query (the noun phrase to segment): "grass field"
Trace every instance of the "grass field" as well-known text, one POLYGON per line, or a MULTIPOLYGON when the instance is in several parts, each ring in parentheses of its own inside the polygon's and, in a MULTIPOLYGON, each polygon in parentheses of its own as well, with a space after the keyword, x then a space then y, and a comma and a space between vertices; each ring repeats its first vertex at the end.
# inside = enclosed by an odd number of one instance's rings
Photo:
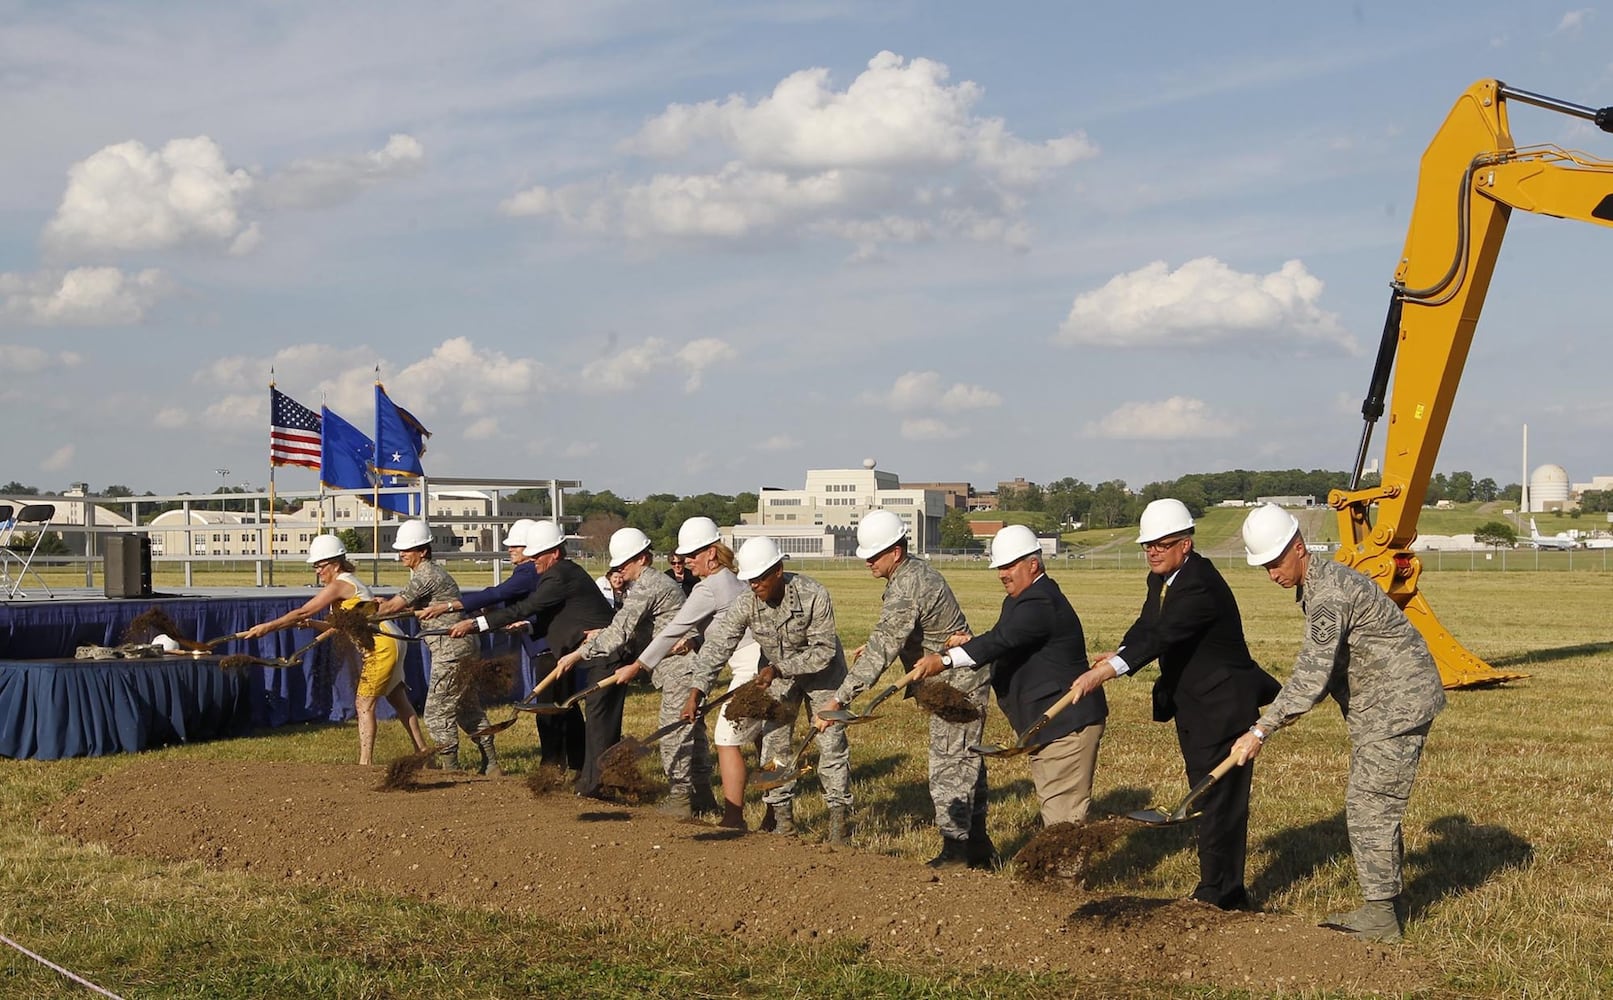
MULTIPOLYGON (((41 810, 129 757, 53 762, 5 762, 0 778, 0 933, 130 997, 874 996, 1236 996, 1225 989, 1110 985, 1096 992, 1071 979, 875 962, 854 946, 746 948, 651 926, 539 920, 396 899, 262 883, 238 872, 130 859, 40 833, 33 822, 41 810)), ((1501 689, 1456 692, 1434 728, 1407 822, 1408 949, 1437 967, 1440 995, 1549 998, 1613 996, 1613 897, 1609 753, 1613 737, 1605 702, 1613 639, 1607 608, 1613 575, 1499 572, 1439 572, 1423 578, 1429 601, 1455 635, 1490 662, 1533 675, 1501 689)), ((1272 742, 1260 759, 1251 824, 1250 887, 1268 909, 1313 915, 1356 904, 1341 812, 1348 745, 1336 711, 1326 704, 1272 742)), ((852 733, 852 760, 888 762, 855 772, 859 849, 923 860, 937 847, 924 786, 923 723, 916 713, 901 711, 852 733)), ((1097 778, 1100 807, 1124 811, 1184 785, 1171 728, 1147 722, 1149 671, 1108 686, 1112 706, 1097 778)), ((1076 563, 1053 569, 1083 618, 1091 652, 1113 647, 1143 594, 1141 572, 1076 563)), ((1100 861, 1090 885, 1115 894, 1174 897, 1190 891, 1197 871, 1186 837, 1165 832, 1147 852, 1125 847, 1100 861)), ((1253 569, 1224 569, 1239 596, 1254 656, 1281 678, 1297 647, 1302 623, 1291 597, 1253 569)), ((237 740, 156 751, 185 758, 342 762, 352 758, 352 726, 299 726, 237 740)), ((861 643, 877 614, 879 586, 862 568, 800 567, 831 587, 847 647, 861 643)), ((992 763, 992 833, 1006 850, 1020 845, 1035 807, 1023 763, 992 763)), ((84 991, 9 949, 0 949, 0 996, 79 996, 84 991)), ((977 630, 994 622, 1002 591, 982 564, 948 564, 946 571, 977 630)), ((654 727, 652 695, 640 691, 629 698, 628 733, 654 727)), ((522 725, 500 740, 516 769, 530 759, 531 729, 522 725)), ((396 726, 384 726, 381 756, 404 751, 396 726)), ((800 805, 809 823, 822 801, 809 791, 800 805)), ((1008 732, 994 709, 988 737, 1008 732)))

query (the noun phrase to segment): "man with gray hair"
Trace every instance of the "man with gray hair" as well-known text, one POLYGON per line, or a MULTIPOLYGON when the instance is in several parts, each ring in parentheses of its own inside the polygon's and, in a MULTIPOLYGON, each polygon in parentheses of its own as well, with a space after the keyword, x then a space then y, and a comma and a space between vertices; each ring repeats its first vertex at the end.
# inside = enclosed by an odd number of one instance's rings
POLYGON ((1242 764, 1256 757, 1271 734, 1302 716, 1329 694, 1337 701, 1346 722, 1352 749, 1346 797, 1346 824, 1365 905, 1351 912, 1330 915, 1322 926, 1374 941, 1398 941, 1403 933, 1396 907, 1402 886, 1402 822, 1432 720, 1446 704, 1439 672, 1426 644, 1399 606, 1374 581, 1332 559, 1312 557, 1294 516, 1272 504, 1262 504, 1247 516, 1241 532, 1249 565, 1263 567, 1275 584, 1296 591, 1306 621, 1305 636, 1291 677, 1250 730, 1234 743, 1231 751, 1242 764))

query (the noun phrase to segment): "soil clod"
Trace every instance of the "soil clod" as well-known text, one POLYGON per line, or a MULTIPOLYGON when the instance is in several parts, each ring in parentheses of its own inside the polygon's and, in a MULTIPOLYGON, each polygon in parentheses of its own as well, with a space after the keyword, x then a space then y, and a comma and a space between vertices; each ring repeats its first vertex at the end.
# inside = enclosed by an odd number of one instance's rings
POLYGON ((600 758, 601 779, 600 786, 602 791, 629 804, 637 804, 647 801, 651 796, 651 789, 640 766, 637 749, 641 744, 634 738, 628 737, 607 750, 600 758))
POLYGON ((259 660, 253 656, 241 654, 232 654, 223 657, 219 662, 220 668, 234 668, 250 666, 257 664, 259 660))
POLYGON ((418 787, 418 777, 437 751, 435 747, 431 747, 426 750, 398 758, 391 762, 381 782, 377 787, 379 791, 389 791, 412 790, 418 787))
POLYGON ((204 647, 185 636, 175 621, 166 612, 153 605, 132 619, 121 635, 120 641, 125 644, 147 644, 158 635, 166 635, 178 642, 183 649, 200 649, 204 647))
POLYGON ((1093 855, 1105 849, 1121 835, 1123 829, 1118 821, 1105 820, 1080 824, 1066 822, 1054 824, 1043 829, 1022 847, 1013 859, 1019 876, 1024 881, 1041 883, 1059 879, 1080 878, 1085 872, 1093 855))
POLYGON ((525 781, 527 788, 536 799, 561 792, 565 783, 565 769, 552 764, 538 766, 527 774, 525 781))
POLYGON ((981 711, 963 691, 942 681, 926 680, 914 685, 914 699, 919 707, 947 722, 960 723, 976 721, 981 718, 981 711))
POLYGON ((765 689, 755 684, 745 684, 726 703, 727 717, 732 720, 745 719, 760 719, 773 722, 790 722, 790 716, 783 703, 769 695, 765 689))
POLYGON ((468 669, 474 679, 483 704, 507 700, 519 662, 517 654, 503 654, 497 656, 473 659, 463 663, 461 669, 468 669))

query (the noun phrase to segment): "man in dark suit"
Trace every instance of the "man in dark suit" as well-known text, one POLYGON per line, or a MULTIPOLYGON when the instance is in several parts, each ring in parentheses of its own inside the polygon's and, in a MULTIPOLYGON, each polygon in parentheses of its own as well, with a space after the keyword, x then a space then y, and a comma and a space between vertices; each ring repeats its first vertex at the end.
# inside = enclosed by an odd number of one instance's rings
MULTIPOLYGON (((927 654, 914 667, 927 677, 956 666, 992 663, 992 685, 999 705, 1018 734, 1023 734, 1088 671, 1082 623, 1058 586, 1044 574, 1040 542, 1026 526, 1010 524, 993 537, 990 565, 996 569, 1007 593, 998 622, 991 630, 978 636, 956 635, 945 652, 927 654)), ((1031 774, 1039 797, 1044 825, 1085 821, 1090 808, 1092 781, 1108 706, 1100 688, 1093 697, 1083 697, 1046 724, 1035 737, 1040 747, 1029 755, 1031 774)))
MULTIPOLYGON (((1235 597, 1212 562, 1194 551, 1194 522, 1186 506, 1173 498, 1150 502, 1141 517, 1139 539, 1150 567, 1146 597, 1138 618, 1125 635, 1119 650, 1099 655, 1077 685, 1087 692, 1098 691, 1107 680, 1122 674, 1133 674, 1157 659, 1161 668, 1152 693, 1154 720, 1174 721, 1189 783, 1197 783, 1226 758, 1234 741, 1257 719, 1259 706, 1271 702, 1281 686, 1253 661, 1247 646, 1235 597)), ((1200 880, 1191 897, 1229 910, 1251 905, 1244 883, 1248 812, 1253 768, 1235 768, 1199 799, 1203 814, 1197 821, 1200 880)))
MULTIPOLYGON (((527 548, 538 576, 536 587, 527 596, 511 604, 485 610, 481 616, 454 625, 452 636, 500 628, 523 618, 534 618, 534 634, 544 635, 553 651, 561 657, 584 644, 587 632, 609 626, 614 613, 592 577, 581 566, 566 557, 563 535, 553 521, 540 521, 529 531, 527 548)), ((625 701, 625 690, 619 685, 599 690, 584 700, 586 715, 584 760, 574 786, 580 795, 597 795, 600 784, 599 760, 604 751, 621 739, 622 712, 625 701)), ((632 660, 632 656, 620 651, 591 660, 583 660, 571 676, 582 675, 576 683, 592 685, 614 673, 617 668, 632 660)))

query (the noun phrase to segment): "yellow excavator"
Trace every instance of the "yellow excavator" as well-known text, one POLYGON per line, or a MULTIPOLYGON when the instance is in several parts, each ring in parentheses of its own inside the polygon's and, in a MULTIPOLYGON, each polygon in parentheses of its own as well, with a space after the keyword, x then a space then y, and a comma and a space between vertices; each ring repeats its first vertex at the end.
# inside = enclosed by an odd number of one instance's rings
POLYGON ((1506 110, 1509 100, 1591 121, 1602 131, 1613 133, 1613 107, 1595 109, 1512 88, 1494 79, 1476 82, 1461 96, 1423 155, 1409 230, 1398 268, 1370 386, 1361 409, 1365 423, 1349 489, 1332 491, 1328 502, 1338 515, 1341 543, 1336 559, 1374 579, 1402 608, 1427 641, 1447 689, 1491 685, 1526 676, 1497 670, 1469 651, 1442 626, 1418 588, 1423 563, 1410 548, 1452 404, 1510 215, 1513 209, 1613 226, 1613 163, 1551 145, 1515 146, 1506 110), (1380 485, 1363 488, 1360 483, 1373 428, 1382 416, 1391 367, 1394 378, 1380 485))

